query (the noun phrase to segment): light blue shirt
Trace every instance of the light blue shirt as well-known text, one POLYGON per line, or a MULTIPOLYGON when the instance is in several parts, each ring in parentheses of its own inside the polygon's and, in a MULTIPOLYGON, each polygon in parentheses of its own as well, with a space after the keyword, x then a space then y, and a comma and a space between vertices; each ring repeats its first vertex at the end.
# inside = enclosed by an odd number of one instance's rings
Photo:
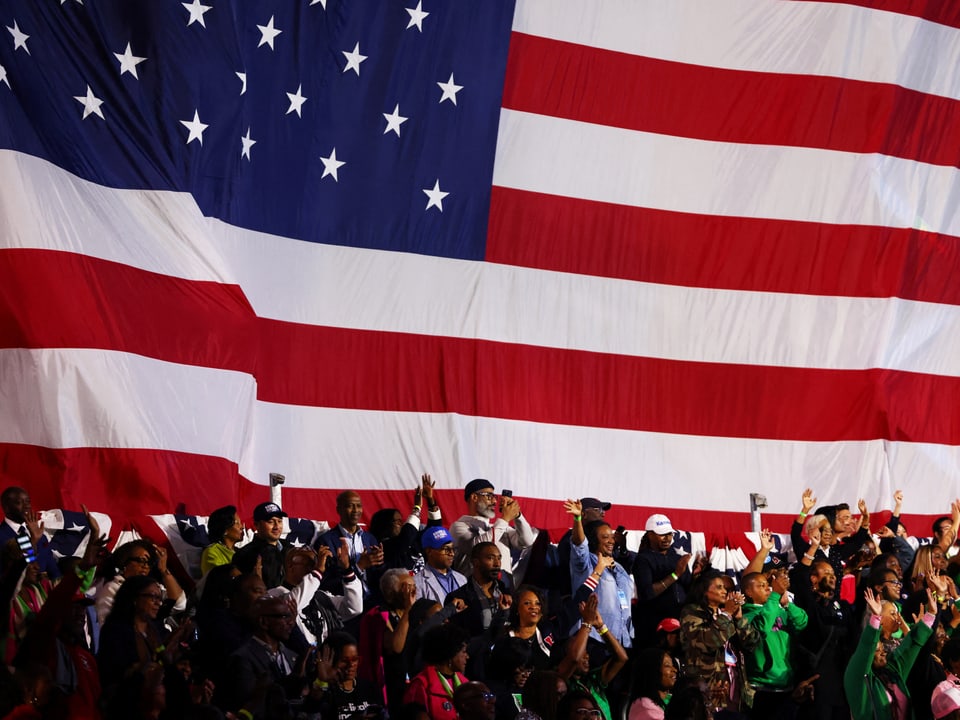
MULTIPOLYGON (((631 607, 634 591, 634 583, 630 574, 618 563, 614 563, 602 575, 595 591, 598 598, 598 610, 610 632, 626 648, 631 647, 634 633, 632 624, 631 607)), ((570 571, 572 582, 572 590, 575 592, 593 572, 598 560, 597 556, 589 552, 586 538, 579 546, 571 541, 570 571)), ((591 637, 602 642, 603 640, 595 629, 591 629, 591 637)))

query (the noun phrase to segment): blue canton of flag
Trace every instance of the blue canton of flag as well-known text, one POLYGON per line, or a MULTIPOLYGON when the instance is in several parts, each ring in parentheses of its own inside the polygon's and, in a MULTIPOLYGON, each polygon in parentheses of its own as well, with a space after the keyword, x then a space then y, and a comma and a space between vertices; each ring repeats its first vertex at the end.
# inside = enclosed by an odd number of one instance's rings
POLYGON ((257 2, 117 0, 84 4, 15 0, 4 4, 0 18, 16 41, 0 43, 5 126, 0 125, 0 147, 17 148, 51 160, 86 179, 114 187, 191 191, 204 213, 252 229, 317 242, 483 260, 494 154, 514 2, 436 3, 427 9, 408 0, 257 2))
POLYGON ((175 514, 176 523, 179 530, 180 538, 187 544, 197 548, 205 548, 210 542, 208 536, 206 524, 206 517, 202 523, 197 516, 175 514))
POLYGON ((52 534, 48 532, 50 547, 56 557, 65 557, 78 555, 82 552, 81 545, 89 534, 89 528, 84 513, 64 510, 60 510, 63 522, 62 527, 53 530, 52 534))

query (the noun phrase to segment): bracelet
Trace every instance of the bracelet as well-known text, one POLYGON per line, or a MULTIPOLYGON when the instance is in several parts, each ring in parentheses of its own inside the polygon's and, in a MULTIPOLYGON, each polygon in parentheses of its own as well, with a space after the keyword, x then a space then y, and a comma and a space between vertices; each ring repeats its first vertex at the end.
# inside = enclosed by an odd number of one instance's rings
POLYGON ((318 679, 313 681, 313 687, 320 690, 325 690, 329 687, 329 683, 318 679))
POLYGON ((805 553, 803 557, 810 560, 814 560, 815 559, 815 555, 812 555, 808 553, 805 553))
POLYGON ((254 716, 250 711, 245 709, 240 709, 237 714, 245 720, 254 720, 254 716))
POLYGON ((591 576, 598 578, 598 579, 601 578, 601 573, 597 573, 595 570, 592 574, 591 572, 591 576))
POLYGON ((598 634, 602 636, 609 632, 609 628, 604 624, 598 630, 598 634))
POLYGON ((581 516, 579 515, 574 515, 573 520, 574 518, 574 522, 580 522, 581 520, 581 516))
POLYGON ((675 581, 679 580, 678 579, 676 572, 671 572, 670 575, 673 579, 675 581))
POLYGON ((422 510, 422 506, 420 505, 415 504, 413 507, 413 514, 415 514, 419 515, 422 510))
POLYGON ((802 519, 806 518, 808 514, 806 511, 801 511, 803 512, 799 513, 798 517, 802 519))

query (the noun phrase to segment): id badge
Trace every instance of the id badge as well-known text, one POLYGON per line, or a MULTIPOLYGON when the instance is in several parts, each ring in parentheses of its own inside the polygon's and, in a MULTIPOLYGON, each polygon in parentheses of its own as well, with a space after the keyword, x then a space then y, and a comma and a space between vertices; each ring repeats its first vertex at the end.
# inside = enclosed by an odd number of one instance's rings
POLYGON ((621 609, 629 609, 630 605, 626 595, 623 590, 618 588, 617 592, 620 606, 621 609))

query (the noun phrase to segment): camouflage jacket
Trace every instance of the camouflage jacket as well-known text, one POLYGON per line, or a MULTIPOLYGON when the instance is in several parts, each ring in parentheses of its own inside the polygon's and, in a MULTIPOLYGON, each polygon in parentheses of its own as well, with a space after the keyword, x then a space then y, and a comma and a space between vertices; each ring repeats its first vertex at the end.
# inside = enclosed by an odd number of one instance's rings
POLYGON ((735 619, 722 612, 715 613, 707 606, 690 604, 684 607, 681 617, 681 640, 686 659, 685 675, 705 687, 711 683, 728 681, 731 676, 728 672, 726 658, 727 648, 737 660, 734 675, 745 699, 749 702, 751 694, 746 679, 743 652, 752 650, 761 642, 760 632, 741 616, 735 619))

